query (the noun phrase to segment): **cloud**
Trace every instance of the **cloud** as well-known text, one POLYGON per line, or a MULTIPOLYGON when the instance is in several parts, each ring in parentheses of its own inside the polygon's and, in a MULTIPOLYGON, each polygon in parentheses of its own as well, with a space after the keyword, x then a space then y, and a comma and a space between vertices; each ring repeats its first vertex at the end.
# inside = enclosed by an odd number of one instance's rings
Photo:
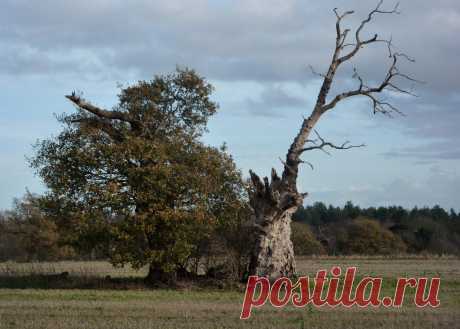
POLYGON ((422 99, 412 102, 408 101, 402 106, 406 108, 407 117, 400 120, 399 124, 405 134, 418 143, 414 146, 401 146, 395 147, 390 151, 384 153, 383 155, 390 158, 404 157, 405 158, 414 158, 422 160, 445 159, 460 159, 460 131, 459 127, 460 119, 460 112, 457 110, 460 99, 460 94, 444 95, 431 94, 427 99, 422 99))
POLYGON ((246 105, 249 111, 255 115, 270 116, 283 116, 286 110, 302 107, 307 103, 306 100, 298 96, 289 94, 285 89, 279 85, 277 86, 269 86, 264 89, 260 94, 258 99, 248 98, 246 100, 246 105))
POLYGON ((458 186, 460 186, 460 175, 455 171, 444 170, 437 166, 432 166, 429 170, 427 176, 422 180, 406 177, 402 177, 391 180, 388 183, 377 186, 352 186, 346 189, 330 189, 310 191, 310 199, 305 200, 309 203, 317 201, 321 201, 338 205, 343 205, 346 201, 351 200, 355 203, 365 207, 372 206, 379 206, 400 205, 407 208, 439 205, 446 209, 453 208, 459 210, 460 198, 458 191, 458 186))
MULTIPOLYGON (((356 9, 356 14, 345 21, 351 27, 355 27, 373 5, 356 1, 347 2, 346 7, 338 1, 308 3, 298 0, 271 1, 239 0, 230 2, 208 1, 130 1, 84 0, 76 2, 53 0, 35 2, 15 0, 5 0, 0 6, 0 44, 11 45, 20 51, 28 47, 34 54, 34 59, 45 63, 26 66, 20 73, 25 74, 36 71, 35 66, 52 67, 58 70, 76 67, 89 54, 108 69, 134 70, 147 75, 160 71, 170 71, 176 64, 191 65, 212 79, 235 80, 283 81, 305 80, 311 78, 303 69, 309 64, 315 65, 318 70, 325 69, 330 59, 335 37, 333 8, 356 9), (69 58, 73 65, 53 66, 50 61, 60 62, 60 53, 64 51, 81 52, 80 56, 69 58)), ((442 91, 459 89, 460 85, 457 73, 460 64, 457 60, 460 46, 454 42, 460 30, 460 3, 451 0, 442 2, 433 7, 431 1, 423 0, 412 6, 408 0, 401 4, 403 15, 379 17, 367 29, 365 33, 381 32, 382 37, 394 36, 395 44, 419 60, 418 64, 412 68, 419 77, 432 82, 432 87, 442 91)), ((359 62, 361 70, 372 80, 380 78, 381 65, 376 64, 376 52, 364 51, 359 62)), ((383 61, 386 53, 384 46, 378 50, 383 61)), ((17 63, 11 65, 19 67, 22 61, 20 56, 17 63)), ((3 59, 8 54, 2 51, 0 55, 3 59)), ((0 73, 10 73, 3 67, 0 73)))
MULTIPOLYGON (((407 158, 413 158, 429 160, 456 160, 460 159, 460 147, 454 143, 447 144, 440 142, 436 143, 426 144, 414 147, 408 147, 402 148, 396 151, 391 151, 384 153, 385 156, 391 158, 396 158, 400 157, 407 158)), ((421 162, 421 164, 430 163, 432 162, 426 162, 421 162)))
MULTIPOLYGON (((108 79, 120 81, 149 78, 154 74, 172 71, 177 64, 193 67, 209 79, 231 82, 256 81, 267 90, 260 99, 248 98, 245 105, 254 107, 247 113, 255 115, 277 115, 273 109, 300 106, 300 100, 289 95, 289 90, 272 87, 284 83, 308 83, 318 78, 306 69, 310 63, 319 73, 327 69, 335 41, 335 17, 331 9, 337 7, 341 10, 355 9, 355 13, 343 22, 347 27, 355 28, 375 4, 366 2, 330 0, 306 3, 300 0, 247 0, 225 1, 212 0, 182 1, 137 0, 128 2, 119 0, 83 0, 76 2, 53 0, 36 1, 5 0, 0 3, 0 74, 9 76, 40 75, 45 79, 62 75, 67 78, 108 79)), ((409 114, 412 119, 403 121, 408 132, 421 138, 431 138, 449 134, 458 135, 454 123, 459 121, 458 101, 445 102, 460 89, 460 60, 460 44, 454 41, 460 33, 460 1, 446 0, 435 5, 429 0, 417 0, 417 6, 407 0, 401 3, 401 15, 377 15, 362 33, 367 36, 377 31, 382 39, 392 36, 396 46, 418 60, 415 64, 401 62, 401 70, 427 82, 416 87, 423 98, 419 101, 392 98, 395 104, 409 114)), ((362 77, 370 84, 383 78, 389 63, 384 44, 374 48, 364 49, 354 61, 340 70, 331 93, 349 88, 352 67, 357 66, 362 77)), ((390 9, 393 2, 387 0, 384 5, 390 9)))

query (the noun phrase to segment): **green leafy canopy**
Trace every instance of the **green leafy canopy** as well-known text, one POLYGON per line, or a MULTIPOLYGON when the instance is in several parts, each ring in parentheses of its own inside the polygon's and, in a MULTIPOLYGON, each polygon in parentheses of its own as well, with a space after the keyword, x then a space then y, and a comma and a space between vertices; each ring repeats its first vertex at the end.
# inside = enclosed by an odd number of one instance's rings
POLYGON ((208 120, 217 110, 217 104, 211 100, 212 86, 192 70, 178 68, 175 73, 163 76, 156 76, 150 81, 141 81, 120 91, 118 104, 110 111, 96 108, 74 94, 67 97, 77 105, 76 113, 62 115, 58 118, 64 128, 57 137, 37 142, 35 155, 30 162, 49 188, 48 199, 54 200, 53 204, 66 209, 64 219, 61 212, 60 218, 72 233, 73 241, 77 244, 90 241, 89 245, 103 243, 111 260, 116 264, 130 263, 138 268, 150 263, 164 271, 172 271, 185 262, 199 240, 208 235, 219 222, 219 218, 232 218, 231 213, 239 211, 245 202, 245 192, 240 173, 225 149, 204 145, 199 139, 205 131, 208 120))

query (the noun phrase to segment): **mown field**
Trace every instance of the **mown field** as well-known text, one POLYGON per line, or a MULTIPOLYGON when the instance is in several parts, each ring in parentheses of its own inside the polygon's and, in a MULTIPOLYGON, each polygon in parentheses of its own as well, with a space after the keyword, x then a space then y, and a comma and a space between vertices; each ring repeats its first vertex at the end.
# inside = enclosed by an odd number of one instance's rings
POLYGON ((135 271, 131 269, 113 269, 109 264, 102 262, 75 262, 28 264, 0 263, 0 328, 111 328, 320 328, 460 328, 460 259, 451 257, 432 258, 414 257, 391 259, 386 258, 348 257, 344 258, 323 257, 298 259, 298 267, 300 274, 313 276, 318 269, 339 265, 343 267, 357 266, 360 275, 384 276, 383 294, 392 294, 396 277, 416 276, 441 277, 440 307, 435 309, 429 308, 420 309, 410 304, 411 294, 407 295, 405 306, 400 309, 384 308, 374 309, 314 307, 276 309, 269 305, 254 310, 252 318, 245 321, 239 319, 243 297, 241 289, 213 289, 186 285, 177 290, 159 289, 147 289, 138 283, 146 271, 135 271), (49 278, 59 278, 59 272, 70 272, 67 279, 86 289, 70 289, 73 285, 63 284, 61 289, 53 289, 57 286, 48 282, 49 278), (111 281, 119 279, 118 284, 111 289, 109 285, 102 284, 93 290, 94 281, 105 282, 109 274, 111 281))

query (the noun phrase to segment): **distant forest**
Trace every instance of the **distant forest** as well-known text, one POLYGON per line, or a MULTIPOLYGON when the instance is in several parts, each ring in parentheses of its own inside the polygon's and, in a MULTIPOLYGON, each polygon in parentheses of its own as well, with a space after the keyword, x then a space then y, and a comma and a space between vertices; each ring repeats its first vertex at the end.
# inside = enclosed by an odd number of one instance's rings
MULTIPOLYGON (((324 203, 318 202, 314 204, 302 207, 294 214, 292 225, 292 239, 296 255, 376 255, 425 254, 429 255, 460 254, 460 214, 453 210, 448 212, 438 206, 408 210, 398 206, 361 208, 348 201, 343 207, 326 206, 324 203)), ((82 248, 78 245, 90 240, 78 241, 77 245, 68 242, 68 231, 65 230, 68 225, 60 226, 36 206, 36 197, 29 195, 21 200, 17 200, 13 209, 0 214, 0 261, 42 261, 107 259, 106 250, 96 243, 90 245, 99 247, 82 248)), ((206 245, 212 246, 214 254, 229 254, 228 250, 237 251, 238 257, 246 257, 246 253, 250 250, 252 233, 247 229, 248 225, 237 226, 231 230, 227 229, 215 236, 206 245)), ((247 223, 248 213, 239 223, 247 223)), ((204 254, 209 255, 207 248, 204 254)))
POLYGON ((448 212, 439 206, 419 208, 408 210, 398 206, 361 208, 348 201, 344 207, 327 206, 323 203, 319 202, 312 205, 301 207, 294 216, 293 240, 298 254, 325 253, 333 255, 348 254, 390 254, 401 253, 460 254, 460 214, 452 209, 448 212), (304 236, 309 236, 317 240, 306 244, 302 242, 304 236))

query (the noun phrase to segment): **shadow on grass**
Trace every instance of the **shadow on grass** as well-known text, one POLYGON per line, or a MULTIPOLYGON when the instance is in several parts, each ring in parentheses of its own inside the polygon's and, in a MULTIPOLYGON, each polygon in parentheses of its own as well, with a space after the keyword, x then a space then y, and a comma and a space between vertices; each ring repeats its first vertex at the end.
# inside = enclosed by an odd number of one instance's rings
POLYGON ((105 277, 87 276, 72 276, 67 272, 63 272, 59 274, 31 274, 18 276, 6 275, 0 275, 0 288, 15 289, 111 289, 109 290, 117 289, 121 290, 134 289, 148 289, 153 287, 147 284, 142 278, 112 278, 109 276, 105 277))
POLYGON ((0 289, 90 289, 113 290, 140 290, 161 288, 184 289, 199 289, 235 290, 242 291, 245 286, 238 282, 226 280, 219 280, 202 277, 203 278, 183 279, 179 280, 172 284, 167 285, 161 283, 153 284, 145 281, 144 278, 134 277, 113 278, 109 276, 104 277, 92 276, 71 275, 67 272, 63 272, 59 274, 38 274, 16 275, 0 275, 0 289))

